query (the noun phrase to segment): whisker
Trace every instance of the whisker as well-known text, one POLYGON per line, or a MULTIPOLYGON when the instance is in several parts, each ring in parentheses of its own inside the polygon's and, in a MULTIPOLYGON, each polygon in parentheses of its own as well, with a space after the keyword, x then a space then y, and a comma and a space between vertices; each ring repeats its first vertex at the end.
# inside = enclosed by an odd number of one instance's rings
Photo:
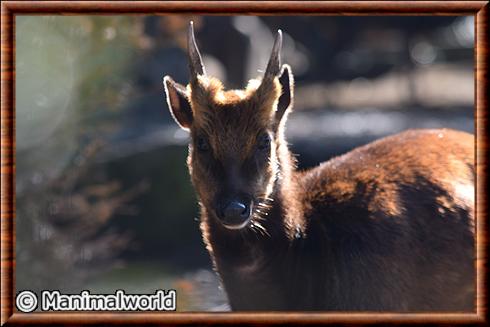
POLYGON ((262 233, 266 233, 262 235, 266 235, 270 237, 270 235, 264 227, 258 222, 256 222, 255 225, 262 233))
POLYGON ((250 228, 253 232, 253 235, 254 233, 257 239, 258 237, 258 235, 257 235, 259 231, 256 227, 257 226, 253 223, 251 223, 250 228))
POLYGON ((264 213, 256 209, 254 212, 256 213, 256 217, 260 220, 265 220, 265 217, 261 216, 265 214, 264 213))

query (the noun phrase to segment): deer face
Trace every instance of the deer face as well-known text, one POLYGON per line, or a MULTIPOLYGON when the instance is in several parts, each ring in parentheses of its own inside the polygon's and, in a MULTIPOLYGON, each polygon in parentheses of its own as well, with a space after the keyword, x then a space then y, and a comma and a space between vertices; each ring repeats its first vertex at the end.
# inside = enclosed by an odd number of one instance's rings
POLYGON ((268 199, 273 189, 279 170, 279 164, 277 158, 277 149, 282 139, 282 125, 292 101, 292 75, 288 65, 280 67, 279 54, 282 36, 278 33, 266 72, 262 80, 251 80, 245 90, 224 90, 220 81, 206 75, 195 42, 191 23, 189 30, 189 53, 191 76, 191 82, 185 87, 175 82, 167 75, 164 80, 169 108, 177 123, 184 129, 190 132, 192 140, 189 147, 188 165, 192 181, 202 205, 208 216, 218 220, 227 229, 240 229, 245 227, 252 221, 258 222, 267 207, 268 199))

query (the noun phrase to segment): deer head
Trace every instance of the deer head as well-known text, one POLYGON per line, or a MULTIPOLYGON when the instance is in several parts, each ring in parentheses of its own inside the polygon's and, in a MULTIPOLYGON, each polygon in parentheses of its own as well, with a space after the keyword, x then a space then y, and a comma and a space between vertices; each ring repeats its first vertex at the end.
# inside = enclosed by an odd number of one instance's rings
POLYGON ((217 79, 207 75, 195 40, 192 21, 188 31, 188 54, 190 73, 190 80, 187 86, 177 83, 169 76, 165 76, 164 83, 168 106, 173 117, 179 126, 192 134, 189 149, 188 165, 192 180, 200 201, 201 206, 209 219, 215 219, 227 229, 241 229, 253 222, 258 223, 266 213, 269 199, 280 171, 279 150, 286 146, 283 137, 284 122, 292 105, 293 95, 293 76, 288 65, 281 65, 280 60, 282 33, 278 31, 266 70, 261 79, 251 79, 244 90, 225 90, 222 83, 217 79))

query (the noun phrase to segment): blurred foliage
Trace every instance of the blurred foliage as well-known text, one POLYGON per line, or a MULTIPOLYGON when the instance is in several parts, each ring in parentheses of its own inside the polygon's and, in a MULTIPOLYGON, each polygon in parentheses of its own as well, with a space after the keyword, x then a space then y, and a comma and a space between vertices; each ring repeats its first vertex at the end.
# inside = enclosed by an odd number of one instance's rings
POLYGON ((113 180, 100 184, 80 186, 80 182, 87 178, 89 163, 99 148, 98 143, 92 143, 84 148, 74 159, 74 163, 58 177, 50 181, 47 185, 33 186, 17 196, 17 216, 16 233, 17 237, 16 258, 17 285, 22 285, 22 289, 37 291, 45 289, 55 289, 70 291, 81 287, 84 280, 102 269, 110 269, 121 250, 126 248, 130 236, 106 228, 118 210, 124 210, 126 205, 139 193, 145 190, 146 185, 142 183, 132 189, 123 191, 118 182, 113 180))
MULTIPOLYGON (((129 17, 120 17, 78 16, 74 17, 58 16, 43 16, 39 17, 19 16, 16 20, 16 128, 18 167, 20 171, 34 172, 53 177, 65 166, 70 158, 77 150, 80 137, 97 135, 108 129, 107 123, 104 127, 98 116, 104 116, 106 112, 119 110, 128 93, 129 64, 135 55, 136 43, 141 32, 140 21, 129 17)), ((23 178, 32 176, 21 174, 19 182, 24 182, 23 178)))
POLYGON ((94 174, 89 170, 102 146, 101 136, 105 132, 100 124, 92 124, 85 119, 101 111, 118 110, 123 99, 122 92, 128 76, 128 64, 135 53, 139 21, 128 17, 109 17, 87 16, 67 17, 59 16, 33 17, 19 16, 16 20, 16 52, 17 178, 17 236, 16 259, 17 285, 24 289, 38 290, 45 289, 73 289, 81 286, 85 279, 101 269, 109 269, 122 249, 126 249, 129 239, 127 233, 120 233, 108 227, 116 213, 143 191, 145 184, 137 183, 123 190, 117 180, 109 180, 103 176, 97 181, 89 177, 94 174))

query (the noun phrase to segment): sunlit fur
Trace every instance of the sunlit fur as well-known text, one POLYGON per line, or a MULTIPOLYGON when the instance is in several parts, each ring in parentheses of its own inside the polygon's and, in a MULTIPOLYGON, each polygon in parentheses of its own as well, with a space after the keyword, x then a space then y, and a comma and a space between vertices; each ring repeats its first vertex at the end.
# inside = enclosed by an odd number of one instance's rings
MULTIPOLYGON (((282 143, 277 139, 272 137, 271 148, 267 160, 253 173, 248 176, 239 176, 239 168, 246 160, 254 160, 258 137, 265 132, 277 137, 279 130, 273 130, 274 124, 274 114, 281 88, 277 80, 266 89, 257 90, 261 84, 261 80, 251 80, 245 90, 224 90, 220 81, 214 78, 199 76, 199 87, 192 88, 188 86, 189 95, 194 119, 191 130, 192 139, 196 140, 198 136, 204 136, 210 143, 213 160, 221 165, 217 169, 229 169, 234 176, 229 177, 236 179, 231 183, 236 183, 236 188, 245 190, 252 195, 255 201, 251 223, 246 227, 253 231, 263 234, 267 232, 261 224, 272 199, 270 198, 278 173, 279 165, 276 148, 282 143)), ((191 145, 188 161, 193 183, 197 191, 203 210, 211 208, 221 189, 220 184, 224 181, 219 178, 214 177, 208 163, 207 155, 200 155, 196 148, 191 145)), ((203 218, 203 231, 207 234, 207 216, 214 215, 209 211, 203 218)))

